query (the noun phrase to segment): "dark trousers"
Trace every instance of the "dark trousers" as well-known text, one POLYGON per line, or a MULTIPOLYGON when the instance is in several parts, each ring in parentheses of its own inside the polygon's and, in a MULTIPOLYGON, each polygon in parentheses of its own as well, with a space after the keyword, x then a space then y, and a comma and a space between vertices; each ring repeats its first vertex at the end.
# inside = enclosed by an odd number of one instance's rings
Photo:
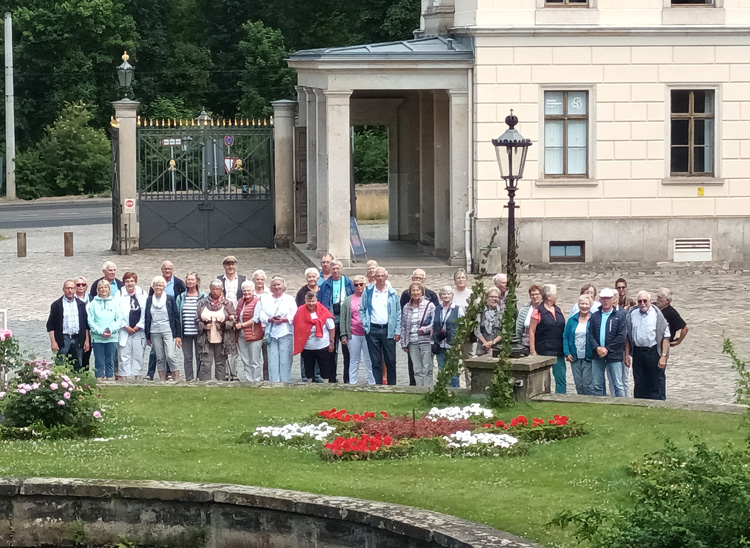
POLYGON ((416 386, 416 380, 414 375, 414 371, 413 362, 411 356, 411 354, 407 354, 408 360, 408 365, 409 385, 412 386, 416 386))
MULTIPOLYGON (((333 383, 337 382, 337 376, 338 353, 340 342, 340 323, 335 323, 335 337, 334 346, 333 361, 329 376, 328 377, 321 372, 321 375, 324 379, 327 378, 333 383)), ((350 358, 348 345, 341 345, 343 357, 343 364, 344 368, 343 373, 343 381, 345 384, 349 384, 349 368, 350 358)))
MULTIPOLYGON (((156 371, 156 352, 152 346, 149 357, 149 363, 148 368, 147 377, 153 379, 156 371)), ((171 370, 167 361, 166 366, 166 374, 171 376, 171 370)))
POLYGON ((63 355, 68 357, 75 371, 82 370, 83 354, 82 344, 79 344, 79 336, 63 335, 63 346, 59 348, 58 355, 63 355))
POLYGON ((315 350, 302 349, 301 355, 304 366, 306 379, 312 379, 315 377, 316 365, 320 372, 320 375, 324 378, 331 378, 331 369, 335 369, 335 362, 333 361, 334 353, 329 351, 327 346, 326 348, 315 350))
POLYGON ((659 400, 665 399, 665 394, 662 393, 662 383, 661 379, 665 377, 665 369, 660 369, 658 366, 660 355, 657 345, 650 347, 634 347, 632 355, 632 364, 634 383, 634 398, 659 400))
POLYGON ((376 383, 381 384, 383 383, 382 361, 384 360, 387 373, 387 381, 388 385, 396 385, 396 340, 387 338, 388 330, 387 326, 376 326, 374 323, 370 328, 370 332, 366 335, 366 339, 374 376, 376 383))

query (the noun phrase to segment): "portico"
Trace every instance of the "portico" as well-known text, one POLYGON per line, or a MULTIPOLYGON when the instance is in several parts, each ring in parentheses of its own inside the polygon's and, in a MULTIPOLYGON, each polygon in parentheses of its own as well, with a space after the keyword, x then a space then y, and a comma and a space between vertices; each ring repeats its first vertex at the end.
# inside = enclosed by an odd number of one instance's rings
POLYGON ((328 251, 341 258, 349 259, 349 219, 352 214, 353 183, 351 177, 351 127, 357 125, 383 125, 389 128, 389 239, 416 241, 433 248, 435 254, 463 266, 466 261, 471 195, 471 117, 470 100, 473 54, 468 42, 460 42, 445 37, 433 36, 408 41, 348 47, 299 51, 290 56, 289 65, 297 70, 299 111, 297 125, 306 128, 305 156, 307 165, 297 164, 296 181, 307 180, 307 247, 321 252, 328 251))

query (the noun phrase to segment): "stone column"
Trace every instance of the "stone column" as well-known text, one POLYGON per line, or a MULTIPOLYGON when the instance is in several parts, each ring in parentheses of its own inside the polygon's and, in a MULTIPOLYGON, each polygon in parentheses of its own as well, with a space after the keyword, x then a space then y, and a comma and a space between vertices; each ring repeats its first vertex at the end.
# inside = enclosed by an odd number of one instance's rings
MULTIPOLYGON (((140 102, 124 99, 112 103, 119 126, 118 135, 118 166, 120 211, 124 213, 126 200, 132 200, 137 204, 138 195, 137 182, 137 109, 140 102)), ((139 226, 137 214, 127 214, 123 213, 120 217, 120 227, 114 227, 118 233, 121 244, 116 251, 123 253, 139 248, 139 226), (127 225, 127 242, 126 239, 126 223, 127 225)))
POLYGON ((465 265, 465 237, 464 233, 465 217, 468 210, 468 185, 472 183, 468 180, 469 166, 469 146, 470 140, 468 92, 464 90, 449 90, 450 100, 450 205, 449 258, 452 265, 465 265))
POLYGON ((316 249, 317 245, 317 133, 317 101, 315 91, 311 88, 305 88, 307 106, 306 110, 307 122, 307 221, 308 225, 307 230, 307 243, 306 247, 309 249, 316 249))
POLYGON ((435 219, 440 217, 435 215, 435 205, 437 197, 435 192, 434 153, 434 128, 433 97, 431 92, 423 90, 420 94, 420 114, 419 118, 420 144, 419 182, 420 186, 419 195, 419 241, 428 245, 434 245, 435 233, 435 219))
POLYGON ((446 218, 450 209, 450 136, 448 95, 443 91, 434 91, 433 109, 434 113, 434 155, 435 197, 435 212, 434 217, 439 221, 435 223, 435 251, 437 256, 447 258, 449 254, 449 238, 450 226, 446 218))
POLYGON ((294 236, 294 121, 296 102, 289 100, 280 100, 272 103, 274 111, 274 193, 275 227, 274 243, 277 248, 284 248, 289 247, 294 236))
POLYGON ((328 251, 328 175, 326 128, 326 97, 322 89, 316 89, 316 167, 316 229, 317 233, 316 246, 317 251, 322 253, 328 251))
POLYGON ((328 240, 327 249, 347 267, 350 263, 350 248, 349 229, 351 204, 350 193, 351 150, 350 131, 350 102, 351 90, 338 91, 324 90, 326 101, 326 114, 325 118, 326 132, 327 180, 327 224, 328 240))

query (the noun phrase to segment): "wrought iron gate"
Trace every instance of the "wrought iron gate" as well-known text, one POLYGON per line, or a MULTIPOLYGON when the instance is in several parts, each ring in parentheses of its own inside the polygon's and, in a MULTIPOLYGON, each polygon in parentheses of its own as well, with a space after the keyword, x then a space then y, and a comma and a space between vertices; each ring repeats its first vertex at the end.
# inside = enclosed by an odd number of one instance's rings
POLYGON ((202 115, 198 120, 138 120, 138 169, 140 249, 156 248, 273 247, 274 226, 273 179, 273 128, 268 120, 229 120, 213 121, 202 115))

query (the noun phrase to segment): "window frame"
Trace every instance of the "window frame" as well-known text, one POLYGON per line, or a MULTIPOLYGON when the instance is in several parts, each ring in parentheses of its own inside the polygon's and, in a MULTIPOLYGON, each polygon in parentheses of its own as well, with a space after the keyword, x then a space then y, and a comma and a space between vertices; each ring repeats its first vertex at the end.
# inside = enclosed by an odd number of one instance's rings
POLYGON ((591 171, 591 149, 592 139, 591 130, 593 126, 592 117, 592 90, 586 87, 558 87, 550 86, 542 89, 541 111, 542 115, 542 142, 543 147, 542 158, 546 157, 546 134, 548 121, 563 121, 563 174, 548 174, 546 162, 542 161, 541 179, 549 181, 553 180, 574 181, 588 180, 592 178, 591 171), (571 174, 565 173, 568 169, 568 136, 567 132, 568 120, 578 121, 585 120, 586 124, 585 132, 586 136, 586 158, 585 162, 586 172, 582 174, 571 174), (568 106, 567 97, 570 92, 586 93, 586 115, 567 115, 568 106), (546 93, 563 93, 563 115, 546 115, 546 93))
POLYGON ((553 241, 549 241, 548 249, 549 263, 586 263, 586 246, 584 240, 555 240, 553 241), (580 246, 581 250, 581 254, 578 256, 570 256, 566 255, 561 257, 553 257, 551 250, 553 246, 557 247, 580 246))
POLYGON ((564 9, 577 8, 581 8, 583 9, 591 7, 591 0, 585 0, 582 2, 577 2, 574 0, 561 0, 557 1, 543 0, 543 8, 560 8, 564 9))
POLYGON ((718 106, 718 94, 716 88, 697 86, 675 87, 668 89, 668 122, 669 132, 667 161, 669 178, 717 178, 717 147, 718 137, 717 132, 718 106), (713 120, 712 135, 712 148, 711 171, 694 172, 695 131, 694 126, 696 120, 713 120), (676 145, 684 149, 684 145, 677 145, 673 144, 674 136, 672 130, 672 123, 676 120, 688 120, 688 172, 676 172, 672 170, 672 152, 676 145), (713 94, 713 113, 698 113, 694 112, 695 98, 695 92, 704 92, 713 94), (688 113, 672 113, 673 92, 688 92, 688 113))
POLYGON ((669 7, 688 8, 697 7, 701 8, 706 7, 717 7, 717 0, 707 0, 703 2, 682 2, 674 0, 665 0, 669 2, 669 7))

